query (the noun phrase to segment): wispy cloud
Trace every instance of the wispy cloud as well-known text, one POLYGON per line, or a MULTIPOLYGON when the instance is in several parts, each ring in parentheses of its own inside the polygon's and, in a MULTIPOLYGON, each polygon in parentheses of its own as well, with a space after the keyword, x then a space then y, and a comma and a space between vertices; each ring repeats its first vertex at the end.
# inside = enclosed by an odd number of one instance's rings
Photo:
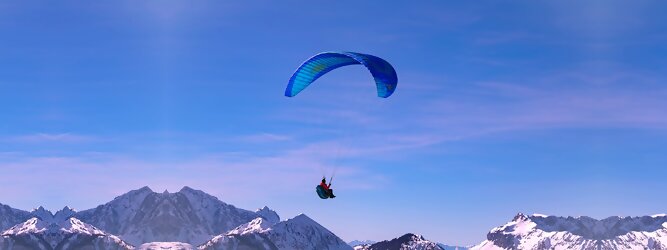
POLYGON ((91 142, 97 140, 97 137, 65 133, 55 133, 57 134, 49 133, 38 133, 34 134, 14 136, 4 138, 5 141, 21 143, 47 143, 51 142, 70 143, 76 143, 91 142))
POLYGON ((271 133, 258 133, 260 134, 255 134, 251 135, 241 136, 237 138, 240 141, 251 143, 264 143, 277 142, 291 140, 292 138, 291 136, 279 134, 271 133))
MULTIPOLYGON (((455 131, 466 134, 462 131, 513 131, 531 129, 544 129, 590 127, 651 129, 667 129, 667 88, 656 85, 651 80, 628 73, 613 73, 599 77, 587 74, 582 75, 570 74, 558 76, 551 74, 552 79, 545 81, 539 79, 530 84, 483 82, 478 84, 479 94, 486 98, 478 101, 473 98, 462 99, 438 100, 431 102, 431 107, 438 107, 439 112, 432 116, 421 116, 422 120, 414 126, 430 127, 439 131, 455 131), (485 101, 495 100, 492 106, 486 105, 485 101)), ((424 111, 433 112, 432 108, 424 111)))

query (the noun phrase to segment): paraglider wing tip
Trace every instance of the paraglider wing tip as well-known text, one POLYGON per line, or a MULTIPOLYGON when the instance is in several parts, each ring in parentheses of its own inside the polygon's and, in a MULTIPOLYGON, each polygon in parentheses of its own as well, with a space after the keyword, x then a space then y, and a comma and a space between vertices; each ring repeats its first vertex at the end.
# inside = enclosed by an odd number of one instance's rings
POLYGON ((295 95, 290 90, 289 85, 288 87, 285 91, 284 95, 287 97, 292 97, 295 95))

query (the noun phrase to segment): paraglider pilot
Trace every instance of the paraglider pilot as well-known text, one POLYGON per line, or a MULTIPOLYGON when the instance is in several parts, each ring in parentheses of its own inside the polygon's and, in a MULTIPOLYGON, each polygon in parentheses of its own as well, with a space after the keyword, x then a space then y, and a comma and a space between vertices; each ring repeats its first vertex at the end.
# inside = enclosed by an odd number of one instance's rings
POLYGON ((337 197, 333 194, 333 190, 330 188, 331 184, 332 183, 328 184, 327 185, 326 180, 327 179, 323 178, 321 183, 320 184, 321 188, 325 190, 329 197, 329 198, 333 198, 337 197))

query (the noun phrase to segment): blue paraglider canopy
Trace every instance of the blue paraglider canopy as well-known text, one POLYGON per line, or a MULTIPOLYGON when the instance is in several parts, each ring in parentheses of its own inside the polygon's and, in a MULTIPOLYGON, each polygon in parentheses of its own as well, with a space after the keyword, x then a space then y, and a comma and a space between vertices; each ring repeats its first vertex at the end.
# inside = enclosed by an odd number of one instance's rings
POLYGON ((303 63, 295 72, 289 80, 285 93, 286 97, 292 97, 296 95, 307 87, 318 78, 330 71, 343 66, 358 64, 364 65, 370 72, 375 80, 378 97, 387 98, 395 91, 397 84, 397 75, 393 67, 386 61, 376 56, 351 52, 323 52, 312 57, 303 63))

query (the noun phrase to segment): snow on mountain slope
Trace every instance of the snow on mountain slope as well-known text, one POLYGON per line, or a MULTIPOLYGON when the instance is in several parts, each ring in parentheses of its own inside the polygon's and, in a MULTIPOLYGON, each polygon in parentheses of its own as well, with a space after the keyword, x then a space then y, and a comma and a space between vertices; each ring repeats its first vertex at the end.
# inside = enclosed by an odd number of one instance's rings
POLYGON ((274 242, 279 249, 310 249, 311 245, 315 249, 351 249, 344 241, 328 230, 304 214, 301 214, 293 218, 273 225, 268 233, 268 237, 274 242))
POLYGON ((447 245, 440 243, 438 243, 438 247, 439 246, 444 250, 468 250, 469 248, 470 247, 453 246, 447 245))
POLYGON ((258 217, 268 217, 272 220, 279 220, 278 215, 266 207, 255 212, 237 208, 201 191, 186 187, 175 193, 156 193, 146 187, 119 196, 110 202, 92 209, 79 212, 74 216, 85 222, 122 237, 126 241, 136 245, 151 242, 171 242, 176 241, 188 243, 194 245, 202 244, 214 236, 225 232, 258 217))
POLYGON ((502 226, 494 228, 487 235, 487 240, 472 248, 476 250, 507 249, 595 249, 599 250, 624 249, 667 249, 667 215, 661 215, 637 217, 611 217, 602 220, 598 220, 588 217, 561 217, 541 215, 527 216, 519 213, 512 221, 502 226))
POLYGON ((186 243, 178 242, 150 242, 152 243, 147 243, 143 244, 136 249, 138 250, 191 250, 196 249, 191 245, 186 243))
POLYGON ((364 240, 362 241, 358 240, 354 240, 349 242, 348 241, 348 245, 351 245, 349 246, 354 247, 360 245, 370 245, 374 243, 376 243, 376 241, 368 240, 364 240))
POLYGON ((219 235, 199 247, 202 250, 233 249, 308 249, 343 249, 348 250, 352 248, 334 234, 305 215, 301 214, 291 219, 277 223, 272 226, 262 218, 257 219, 250 223, 232 230, 225 234, 219 235))
POLYGON ((257 233, 261 233, 269 229, 273 224, 261 217, 259 217, 247 223, 241 225, 234 229, 229 231, 226 233, 227 235, 232 234, 240 234, 257 233))
POLYGON ((423 236, 408 233, 400 237, 385 241, 378 242, 370 245, 367 244, 355 246, 354 249, 357 250, 443 250, 437 243, 426 240, 423 236))
POLYGON ((132 246, 124 242, 116 236, 109 234, 90 225, 86 224, 75 218, 71 217, 75 212, 67 207, 53 215, 48 211, 40 207, 40 209, 33 211, 35 216, 2 232, 0 240, 0 249, 45 249, 43 250, 55 249, 132 249, 132 246))
POLYGON ((8 205, 0 204, 0 231, 3 231, 15 225, 23 222, 30 218, 31 218, 30 212, 12 208, 8 205))

